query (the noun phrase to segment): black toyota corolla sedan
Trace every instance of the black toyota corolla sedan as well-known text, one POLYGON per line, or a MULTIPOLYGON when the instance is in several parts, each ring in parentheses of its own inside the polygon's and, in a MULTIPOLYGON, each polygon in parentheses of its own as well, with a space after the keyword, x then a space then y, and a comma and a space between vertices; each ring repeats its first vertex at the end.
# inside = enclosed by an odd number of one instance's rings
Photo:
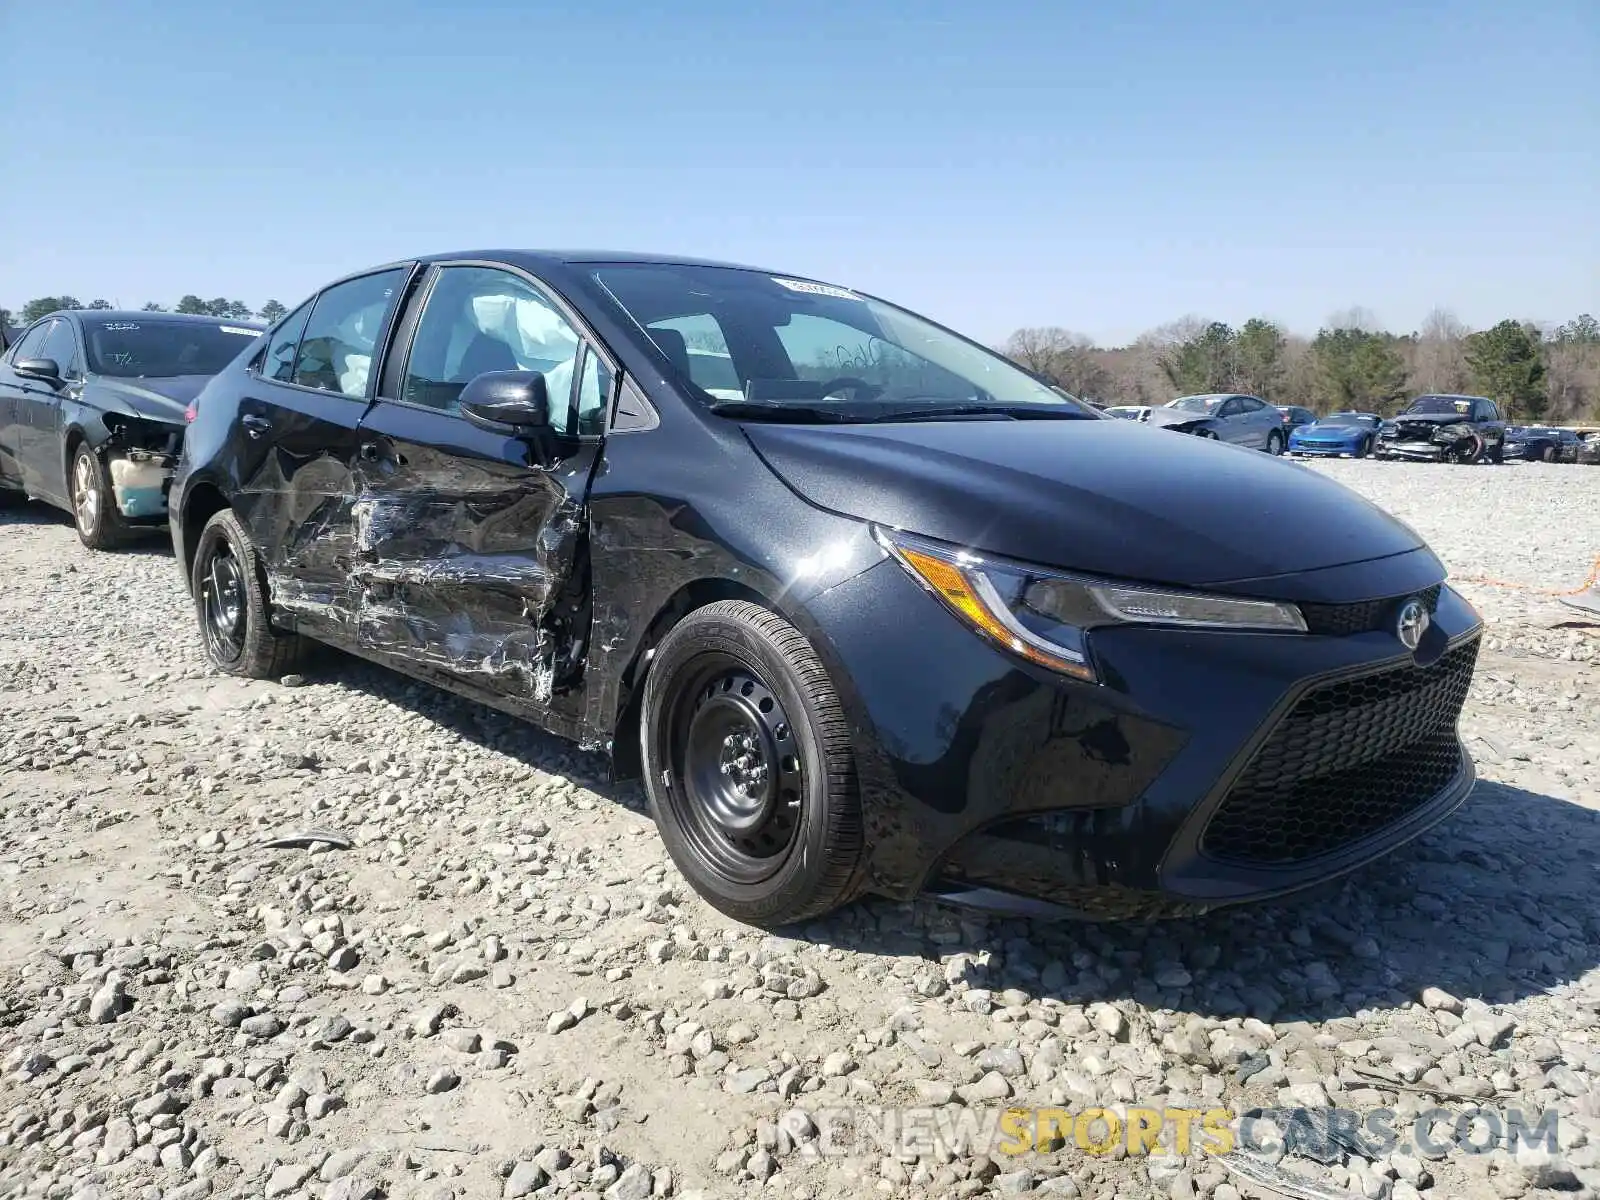
POLYGON ((15 490, 72 513, 80 539, 94 550, 120 544, 141 527, 159 527, 167 521, 167 489, 185 427, 185 408, 209 378, 256 340, 263 328, 253 323, 177 314, 70 309, 45 316, 26 329, 0 360, 0 491, 15 490))
POLYGON ((208 655, 221 670, 263 678, 286 671, 309 640, 325 642, 519 716, 611 756, 619 777, 641 774, 662 838, 684 875, 711 904, 744 921, 773 926, 824 912, 867 890, 900 898, 929 890, 983 904, 1107 916, 1189 911, 1299 889, 1380 856, 1453 811, 1474 779, 1456 728, 1480 641, 1480 620, 1415 533, 1337 483, 1251 450, 1104 418, 974 342, 870 294, 797 276, 681 259, 499 251, 446 255, 378 267, 329 284, 205 388, 174 479, 172 532, 208 655), (1284 540, 1281 529, 1315 523, 1323 537, 1284 540))

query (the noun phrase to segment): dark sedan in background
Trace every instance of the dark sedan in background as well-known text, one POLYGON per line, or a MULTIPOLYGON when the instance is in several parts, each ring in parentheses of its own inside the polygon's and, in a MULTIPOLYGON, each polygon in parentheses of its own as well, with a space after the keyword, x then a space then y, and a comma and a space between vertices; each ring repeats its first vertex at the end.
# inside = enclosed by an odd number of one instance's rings
POLYGON ((1574 430, 1560 428, 1515 426, 1507 429, 1505 441, 1505 457, 1530 461, 1557 462, 1577 462, 1583 441, 1574 430))
POLYGON ((508 711, 612 756, 618 776, 642 776, 657 828, 680 871, 711 904, 742 921, 775 926, 827 911, 868 890, 904 899, 926 888, 980 903, 1107 915, 1193 910, 1302 888, 1380 856, 1449 814, 1467 794, 1474 772, 1455 728, 1478 651, 1482 623, 1414 532, 1338 483, 1256 452, 1195 437, 1162 437, 1061 395, 990 350, 897 306, 850 288, 772 271, 622 254, 480 251, 397 262, 333 282, 301 305, 203 390, 173 486, 172 536, 209 661, 233 674, 267 678, 290 668, 309 636, 508 711))
POLYGON ((1296 456, 1338 456, 1365 457, 1371 453, 1382 418, 1377 413, 1359 412, 1336 412, 1297 427, 1289 436, 1289 454, 1296 456))
POLYGON ((73 310, 52 313, 27 328, 0 360, 0 490, 15 490, 72 513, 80 539, 94 550, 115 547, 139 527, 164 525, 167 517, 167 489, 185 427, 185 409, 209 378, 256 341, 261 325, 209 317, 107 310, 73 310))

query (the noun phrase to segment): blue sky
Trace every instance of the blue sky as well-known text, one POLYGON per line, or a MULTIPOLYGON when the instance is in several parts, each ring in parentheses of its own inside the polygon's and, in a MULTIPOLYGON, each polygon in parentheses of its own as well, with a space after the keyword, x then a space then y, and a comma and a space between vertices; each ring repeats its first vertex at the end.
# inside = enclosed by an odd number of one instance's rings
POLYGON ((680 0, 676 3, 303 0, 0 3, 0 94, 13 146, 1 195, 0 303, 14 308, 40 293, 171 303, 184 292, 293 303, 331 276, 408 254, 502 245, 660 250, 752 262, 868 289, 990 340, 1024 324, 1062 324, 1112 344, 1187 313, 1236 322, 1261 313, 1308 333, 1334 311, 1363 305, 1391 329, 1413 329, 1436 304, 1479 326, 1507 315, 1553 321, 1600 308, 1600 12, 1594 0, 1314 3, 1130 0, 1107 3, 917 0, 773 5, 745 0, 680 0))

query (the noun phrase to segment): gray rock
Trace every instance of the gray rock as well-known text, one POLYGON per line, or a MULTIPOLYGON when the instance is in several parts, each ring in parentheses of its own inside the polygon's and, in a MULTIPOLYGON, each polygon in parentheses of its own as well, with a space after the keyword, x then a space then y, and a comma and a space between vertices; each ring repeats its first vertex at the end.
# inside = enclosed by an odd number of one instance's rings
POLYGON ((653 1184, 651 1172, 640 1164, 634 1163, 625 1168, 618 1179, 604 1193, 606 1200, 650 1200, 653 1184))

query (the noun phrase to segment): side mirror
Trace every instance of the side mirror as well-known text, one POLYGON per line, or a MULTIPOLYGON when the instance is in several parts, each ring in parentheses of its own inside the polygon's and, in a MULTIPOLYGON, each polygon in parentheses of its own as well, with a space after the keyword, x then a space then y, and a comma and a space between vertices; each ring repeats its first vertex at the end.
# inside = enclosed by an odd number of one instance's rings
POLYGON ((19 359, 13 365, 13 369, 18 375, 57 385, 63 383, 58 364, 52 359, 19 359))
POLYGON ((544 375, 536 371, 497 371, 477 375, 464 386, 458 401, 460 411, 469 421, 487 430, 521 436, 549 427, 548 391, 544 375))

